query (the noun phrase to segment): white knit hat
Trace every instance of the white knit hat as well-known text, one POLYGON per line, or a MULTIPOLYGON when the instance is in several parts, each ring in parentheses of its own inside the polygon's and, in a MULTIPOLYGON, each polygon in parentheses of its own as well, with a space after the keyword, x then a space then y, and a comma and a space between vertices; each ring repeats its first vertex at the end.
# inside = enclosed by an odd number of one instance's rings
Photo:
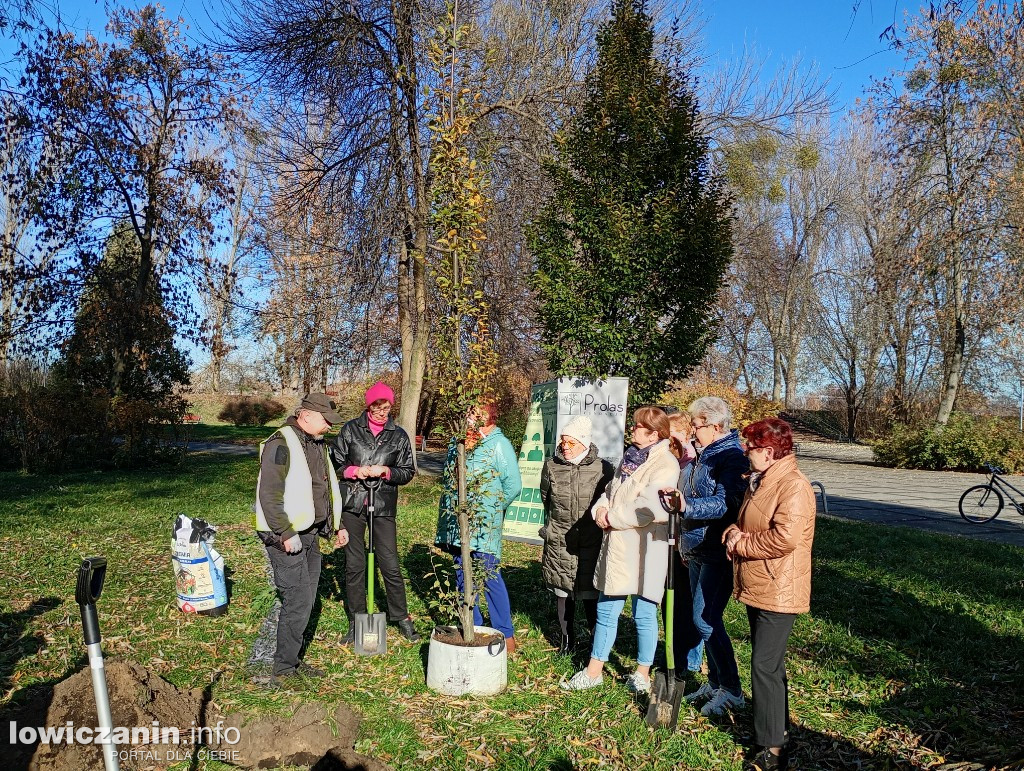
POLYGON ((592 426, 591 419, 585 416, 578 416, 574 418, 562 428, 560 435, 565 436, 569 436, 577 440, 588 449, 591 443, 592 426))

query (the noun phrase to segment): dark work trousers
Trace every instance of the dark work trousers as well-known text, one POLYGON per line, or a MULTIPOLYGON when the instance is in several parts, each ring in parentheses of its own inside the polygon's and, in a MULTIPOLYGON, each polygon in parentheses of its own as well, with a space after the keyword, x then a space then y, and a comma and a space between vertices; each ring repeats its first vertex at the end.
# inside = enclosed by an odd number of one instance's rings
POLYGON ((747 611, 751 637, 751 687, 753 702, 755 743, 764 747, 783 747, 784 735, 789 723, 788 688, 785 664, 786 646, 797 615, 775 612, 748 606, 747 611))
MULTIPOLYGON (((565 597, 556 597, 556 610, 561 634, 570 639, 571 644, 575 644, 575 614, 577 599, 572 595, 565 597)), ((597 621, 597 606, 598 598, 579 599, 583 606, 586 620, 589 631, 593 635, 597 621)))
MULTIPOLYGON (((396 530, 396 517, 375 516, 373 530, 375 562, 381 573, 385 588, 389 621, 395 622, 408 618, 408 611, 404 580, 400 571, 396 530)), ((342 516, 344 528, 348 531, 349 541, 345 548, 346 566, 346 611, 351 621, 354 614, 367 613, 366 540, 367 520, 365 515, 344 511, 342 516)))
POLYGON ((275 675, 288 674, 294 671, 298 665, 303 638, 315 601, 321 570, 321 554, 319 549, 318 534, 315 529, 309 532, 299 534, 303 548, 301 552, 290 554, 276 547, 267 546, 267 552, 273 568, 275 585, 281 601, 281 609, 277 629, 277 644, 272 671, 275 675))

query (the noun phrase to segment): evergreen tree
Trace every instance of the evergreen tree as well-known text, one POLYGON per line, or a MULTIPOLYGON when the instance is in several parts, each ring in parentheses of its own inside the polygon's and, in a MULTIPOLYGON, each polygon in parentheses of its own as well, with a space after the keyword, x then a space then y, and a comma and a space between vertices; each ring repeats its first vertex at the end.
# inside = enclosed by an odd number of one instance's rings
POLYGON ((558 374, 590 377, 625 376, 631 379, 630 399, 633 404, 657 399, 670 379, 681 377, 701 359, 715 335, 710 323, 721 282, 732 252, 728 204, 719 180, 709 169, 708 139, 697 131, 697 103, 685 76, 655 56, 653 22, 642 0, 615 0, 611 17, 598 34, 598 61, 587 77, 587 99, 561 139, 560 157, 546 166, 555 192, 532 228, 531 246, 538 263, 532 282, 538 294, 543 346, 550 368, 558 374))
POLYGON ((155 278, 149 281, 138 313, 131 312, 136 306, 133 301, 141 252, 138 241, 128 224, 117 227, 107 242, 103 258, 96 267, 84 291, 75 319, 74 332, 66 344, 57 370, 61 379, 76 384, 88 394, 102 394, 152 402, 154 406, 162 406, 178 386, 189 383, 189 359, 174 345, 174 330, 163 301, 163 293, 155 278), (124 372, 115 377, 117 350, 124 340, 130 341, 124 372))

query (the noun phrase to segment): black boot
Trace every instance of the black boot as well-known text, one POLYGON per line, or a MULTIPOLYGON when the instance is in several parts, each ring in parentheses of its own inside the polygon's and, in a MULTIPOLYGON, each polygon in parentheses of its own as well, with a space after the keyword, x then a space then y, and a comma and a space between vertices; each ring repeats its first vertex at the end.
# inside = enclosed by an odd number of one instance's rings
POLYGON ((402 635, 410 642, 415 642, 419 640, 420 636, 415 630, 412 620, 408 617, 397 622, 397 625, 402 635))
POLYGON ((788 754, 784 747, 778 755, 771 753, 770 748, 764 747, 749 760, 744 766, 744 771, 783 771, 788 768, 788 754))

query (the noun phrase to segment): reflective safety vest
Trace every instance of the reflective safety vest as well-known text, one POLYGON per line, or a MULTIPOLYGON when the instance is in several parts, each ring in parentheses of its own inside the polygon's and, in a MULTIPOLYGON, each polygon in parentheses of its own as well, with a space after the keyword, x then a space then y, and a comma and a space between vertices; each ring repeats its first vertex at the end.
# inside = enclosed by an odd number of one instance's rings
MULTIPOLYGON (((289 451, 289 462, 284 483, 284 511, 292 528, 297 532, 307 529, 314 524, 315 510, 312 488, 312 478, 301 442, 296 429, 291 426, 283 426, 260 444, 259 454, 261 459, 266 443, 279 433, 285 440, 289 451), (303 462, 292 462, 299 457, 303 462)), ((330 504, 334 529, 340 529, 343 501, 337 475, 328 455, 326 443, 323 448, 325 465, 328 471, 330 496, 330 504)), ((255 515, 255 526, 257 530, 267 532, 273 531, 265 517, 260 501, 259 493, 262 474, 262 469, 257 484, 256 502, 254 507, 255 515)))

